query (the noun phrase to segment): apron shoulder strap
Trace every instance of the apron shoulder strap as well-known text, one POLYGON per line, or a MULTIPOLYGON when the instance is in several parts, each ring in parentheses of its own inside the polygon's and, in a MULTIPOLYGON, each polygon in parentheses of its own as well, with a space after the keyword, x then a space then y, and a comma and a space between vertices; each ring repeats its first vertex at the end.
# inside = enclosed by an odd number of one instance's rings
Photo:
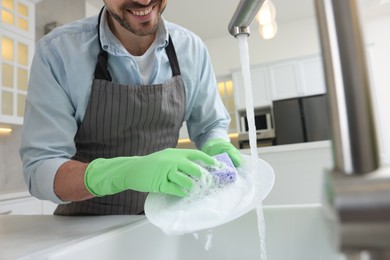
POLYGON ((108 53, 102 49, 102 45, 100 37, 100 23, 104 8, 103 6, 99 13, 97 27, 97 33, 100 49, 100 51, 98 55, 98 60, 95 67, 94 77, 95 79, 99 79, 111 81, 113 79, 112 78, 109 71, 108 70, 108 53))
POLYGON ((170 34, 169 36, 169 40, 168 44, 165 49, 167 53, 168 57, 171 67, 173 76, 176 76, 181 75, 180 69, 177 57, 173 43, 170 34))
POLYGON ((94 77, 96 79, 100 79, 105 80, 112 81, 112 78, 108 69, 108 55, 106 51, 102 50, 101 50, 98 56, 98 61, 95 68, 94 77))

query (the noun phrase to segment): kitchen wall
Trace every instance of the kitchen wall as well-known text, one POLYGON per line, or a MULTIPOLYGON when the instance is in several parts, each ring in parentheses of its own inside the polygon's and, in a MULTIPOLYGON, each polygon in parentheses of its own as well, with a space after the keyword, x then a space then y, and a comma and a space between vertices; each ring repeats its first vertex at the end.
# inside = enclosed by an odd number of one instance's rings
POLYGON ((373 93, 373 103, 376 115, 377 124, 381 127, 377 128, 378 135, 380 138, 380 143, 381 159, 384 164, 390 164, 390 117, 386 115, 390 108, 390 75, 389 71, 390 65, 390 36, 387 32, 390 27, 390 17, 389 14, 365 20, 366 22, 362 24, 364 31, 368 48, 368 62, 371 69, 373 93))
MULTIPOLYGON (((278 33, 274 39, 268 41, 261 39, 256 29, 251 27, 251 33, 248 39, 250 61, 251 65, 255 65, 269 62, 276 61, 298 57, 319 53, 320 49, 315 20, 314 17, 293 21, 278 25, 278 33)), ((238 45, 238 41, 230 35, 222 38, 217 38, 205 41, 211 56, 215 72, 217 76, 222 76, 230 74, 233 70, 237 70, 241 68, 238 45)))
POLYGON ((22 170, 22 164, 19 155, 19 149, 22 126, 12 126, 12 133, 8 134, 4 134, 0 135, 0 194, 5 193, 23 191, 27 190, 27 188, 23 177, 22 170))
POLYGON ((59 24, 65 24, 69 22, 84 18, 85 16, 85 2, 78 0, 43 0, 36 5, 36 40, 39 40, 44 34, 44 29, 45 25, 52 22, 56 22, 59 24))

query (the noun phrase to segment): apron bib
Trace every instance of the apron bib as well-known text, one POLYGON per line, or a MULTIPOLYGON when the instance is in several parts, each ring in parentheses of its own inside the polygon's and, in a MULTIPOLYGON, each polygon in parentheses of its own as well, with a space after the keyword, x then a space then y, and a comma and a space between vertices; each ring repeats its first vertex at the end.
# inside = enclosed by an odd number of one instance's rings
MULTIPOLYGON (((111 77, 107 67, 107 53, 102 49, 99 55, 90 97, 84 118, 75 137, 76 153, 73 159, 84 162, 90 162, 97 158, 111 158, 121 156, 142 156, 168 148, 176 147, 179 135, 179 131, 183 122, 185 113, 185 89, 171 37, 166 50, 174 77, 163 84, 151 85, 127 85, 111 82, 111 77)), ((132 215, 143 214, 146 197, 148 193, 131 190, 127 190, 117 194, 93 198, 88 200, 66 204, 60 204, 55 211, 54 215, 132 215)))

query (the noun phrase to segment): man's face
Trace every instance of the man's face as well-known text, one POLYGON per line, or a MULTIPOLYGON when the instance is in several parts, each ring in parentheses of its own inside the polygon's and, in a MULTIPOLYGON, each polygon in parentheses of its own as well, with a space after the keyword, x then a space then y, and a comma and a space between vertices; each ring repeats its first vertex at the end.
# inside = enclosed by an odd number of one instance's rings
POLYGON ((123 27, 127 30, 139 36, 145 36, 150 35, 155 33, 159 19, 166 5, 168 0, 104 0, 104 2, 110 15, 123 27))

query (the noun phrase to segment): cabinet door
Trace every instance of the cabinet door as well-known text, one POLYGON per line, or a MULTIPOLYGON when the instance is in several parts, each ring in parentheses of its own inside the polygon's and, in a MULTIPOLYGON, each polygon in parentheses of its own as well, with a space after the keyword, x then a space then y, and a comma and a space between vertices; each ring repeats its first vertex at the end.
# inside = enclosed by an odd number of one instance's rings
POLYGON ((271 84, 270 84, 272 95, 272 100, 277 100, 290 98, 299 96, 302 94, 299 86, 300 84, 298 69, 296 62, 290 61, 292 62, 284 62, 269 66, 270 74, 270 78, 271 84))
POLYGON ((2 0, 0 3, 0 26, 4 29, 19 35, 33 40, 35 37, 35 5, 27 0, 2 0))
POLYGON ((13 199, 0 202, 0 215, 35 215, 42 214, 42 206, 41 201, 32 197, 27 197, 29 198, 25 198, 13 199))
POLYGON ((23 120, 25 100, 27 92, 28 76, 33 53, 33 41, 9 32, 5 31, 0 31, 0 110, 0 121, 4 123, 21 124, 23 120))
POLYGON ((306 59, 299 62, 299 66, 302 83, 303 96, 322 94, 326 93, 326 88, 322 60, 320 57, 315 57, 306 59))
POLYGON ((269 85, 268 72, 267 68, 255 68, 251 71, 252 77, 252 86, 254 103, 254 107, 257 108, 267 107, 271 106, 272 101, 271 100, 269 92, 269 85))
MULTIPOLYGON (((254 108, 260 108, 267 107, 271 106, 271 99, 269 93, 268 87, 269 83, 268 77, 268 73, 266 68, 255 68, 251 70, 251 80, 252 86, 253 102, 254 108)), ((237 110, 246 110, 246 104, 245 91, 246 89, 241 71, 233 73, 234 90, 235 98, 235 106, 237 110)))

